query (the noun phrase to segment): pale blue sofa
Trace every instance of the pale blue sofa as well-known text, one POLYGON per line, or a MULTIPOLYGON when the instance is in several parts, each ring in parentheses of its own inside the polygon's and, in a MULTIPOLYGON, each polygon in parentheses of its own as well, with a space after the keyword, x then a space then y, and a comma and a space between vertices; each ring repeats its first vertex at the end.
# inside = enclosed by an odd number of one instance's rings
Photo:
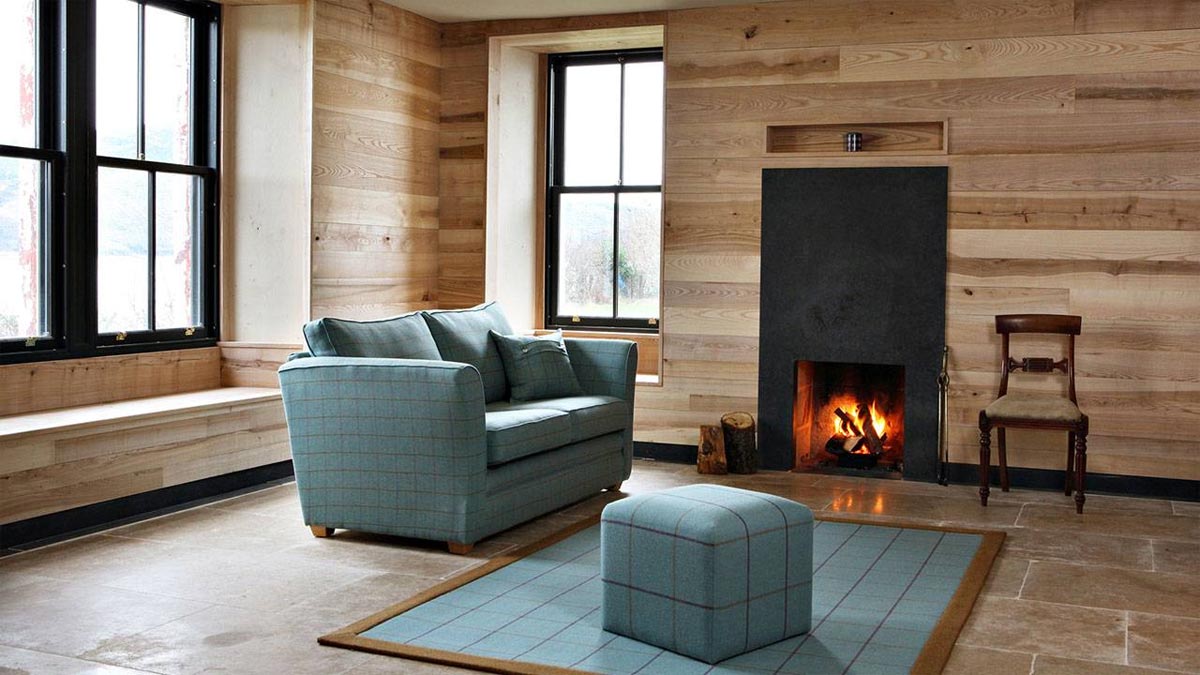
POLYGON ((309 350, 283 365, 279 373, 303 518, 317 536, 327 536, 337 528, 446 541, 453 552, 464 553, 483 538, 606 489, 614 489, 630 475, 632 463, 632 418, 637 355, 636 343, 623 340, 565 339, 567 354, 584 395, 536 401, 509 402, 503 367, 486 332, 512 333, 499 308, 492 303, 468 310, 423 312, 371 323, 324 319, 305 326, 309 350), (380 357, 384 354, 419 358, 380 357))

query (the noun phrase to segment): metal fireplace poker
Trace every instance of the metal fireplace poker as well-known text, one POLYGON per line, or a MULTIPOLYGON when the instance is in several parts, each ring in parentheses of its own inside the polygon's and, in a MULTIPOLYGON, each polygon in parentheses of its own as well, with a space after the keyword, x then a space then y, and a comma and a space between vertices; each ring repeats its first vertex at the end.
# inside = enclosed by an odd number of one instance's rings
POLYGON ((944 486, 948 485, 947 472, 948 454, 947 433, 946 435, 949 379, 948 372, 948 346, 944 346, 943 350, 941 370, 937 378, 938 390, 938 422, 937 439, 938 459, 937 482, 944 486))

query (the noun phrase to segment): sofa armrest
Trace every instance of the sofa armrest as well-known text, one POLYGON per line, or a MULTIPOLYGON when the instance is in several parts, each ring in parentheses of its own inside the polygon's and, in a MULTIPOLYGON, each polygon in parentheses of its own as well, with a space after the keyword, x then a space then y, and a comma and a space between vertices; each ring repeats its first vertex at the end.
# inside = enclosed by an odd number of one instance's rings
POLYGON ((482 377, 472 365, 439 361, 335 357, 306 357, 284 363, 279 374, 297 481, 306 523, 436 539, 451 539, 456 532, 466 532, 466 515, 479 508, 485 490, 486 446, 482 377))
POLYGON ((610 339, 565 338, 564 342, 575 374, 585 394, 615 396, 633 403, 638 359, 637 343, 628 340, 610 339))

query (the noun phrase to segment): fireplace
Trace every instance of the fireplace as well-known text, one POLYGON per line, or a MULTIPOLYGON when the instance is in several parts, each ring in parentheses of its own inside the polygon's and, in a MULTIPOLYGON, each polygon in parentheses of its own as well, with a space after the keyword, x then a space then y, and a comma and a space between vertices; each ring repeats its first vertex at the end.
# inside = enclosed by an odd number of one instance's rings
POLYGON ((799 470, 822 470, 833 468, 902 472, 904 456, 904 367, 900 365, 797 361, 795 397, 793 411, 793 437, 795 445, 795 468, 799 470))
POLYGON ((765 169, 763 173, 759 353, 759 445, 764 468, 849 471, 933 481, 936 476, 938 427, 938 378, 945 339, 947 167, 765 169))

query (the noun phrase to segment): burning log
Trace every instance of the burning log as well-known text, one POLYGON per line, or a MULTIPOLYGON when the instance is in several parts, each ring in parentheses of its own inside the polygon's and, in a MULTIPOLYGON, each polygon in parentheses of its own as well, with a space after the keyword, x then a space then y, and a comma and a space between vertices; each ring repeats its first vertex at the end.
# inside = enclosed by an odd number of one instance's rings
POLYGON ((758 472, 758 455, 756 443, 756 432, 754 419, 749 413, 741 412, 726 413, 721 419, 727 467, 730 473, 750 474, 758 472))
POLYGON ((868 448, 872 454, 882 455, 884 451, 883 440, 876 431, 873 424, 870 408, 865 404, 859 404, 857 413, 860 420, 868 448))
POLYGON ((851 434, 855 436, 863 436, 863 434, 855 420, 848 414, 839 408, 835 408, 834 412, 840 420, 844 423, 851 434))
POLYGON ((722 426, 717 425, 700 425, 700 439, 697 464, 698 472, 702 474, 724 474, 728 472, 727 467, 722 426))

